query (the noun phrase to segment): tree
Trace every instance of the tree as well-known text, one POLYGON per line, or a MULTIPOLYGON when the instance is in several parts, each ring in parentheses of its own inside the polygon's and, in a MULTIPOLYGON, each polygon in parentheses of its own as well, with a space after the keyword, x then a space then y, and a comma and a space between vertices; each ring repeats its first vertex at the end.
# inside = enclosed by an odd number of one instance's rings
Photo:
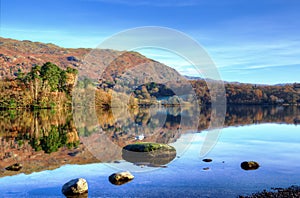
POLYGON ((66 78, 65 75, 61 76, 63 70, 61 69, 56 65, 52 63, 48 62, 44 64, 41 69, 41 76, 43 80, 43 81, 47 81, 50 87, 50 91, 60 91, 62 90, 59 90, 59 86, 61 80, 61 82, 65 81, 65 79, 63 80, 60 78, 62 77, 66 78))
POLYGON ((38 94, 39 88, 40 90, 41 82, 41 76, 40 78, 41 67, 38 65, 36 65, 32 67, 31 70, 26 76, 24 80, 30 85, 30 89, 33 94, 35 102, 37 102, 38 94))
POLYGON ((23 81, 25 76, 25 75, 19 67, 17 74, 17 80, 23 81))

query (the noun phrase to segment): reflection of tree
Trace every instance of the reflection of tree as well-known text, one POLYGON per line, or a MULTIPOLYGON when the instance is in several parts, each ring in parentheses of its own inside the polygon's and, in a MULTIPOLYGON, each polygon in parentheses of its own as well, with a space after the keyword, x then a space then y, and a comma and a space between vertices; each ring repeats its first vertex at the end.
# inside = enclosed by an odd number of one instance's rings
MULTIPOLYGON (((79 143, 79 135, 88 137, 95 133, 105 134, 110 140, 121 146, 137 141, 139 136, 143 136, 145 141, 150 141, 164 143, 175 142, 182 134, 188 132, 194 125, 198 126, 198 131, 207 129, 210 125, 211 109, 202 108, 200 115, 194 115, 193 108, 181 107, 176 107, 172 108, 146 108, 126 109, 128 108, 110 110, 96 109, 96 117, 88 116, 82 118, 78 116, 76 123, 78 126, 75 127, 71 111, 59 111, 55 112, 48 110, 41 110, 33 112, 27 111, 18 111, 14 110, 8 111, 0 111, 0 133, 2 140, 15 142, 11 145, 16 145, 21 148, 29 144, 36 151, 42 150, 47 153, 55 152, 62 147, 77 147, 79 143), (188 122, 182 122, 185 118, 188 122)), ((259 106, 228 106, 224 126, 233 126, 246 125, 260 123, 279 123, 298 124, 300 119, 300 107, 292 106, 281 107, 259 106)), ((0 155, 4 156, 7 154, 3 153, 0 155)))
POLYGON ((0 111, 0 115, 2 119, 0 121, 0 125, 1 129, 0 134, 5 137, 13 140, 21 146, 27 142, 28 142, 35 151, 39 151, 42 150, 47 153, 55 152, 61 147, 65 146, 70 147, 76 147, 79 143, 79 138, 76 130, 72 120, 72 116, 71 112, 67 111, 60 111, 56 112, 48 110, 41 110, 32 112, 28 111, 18 112, 20 111, 0 111))
POLYGON ((57 151, 59 147, 60 147, 66 143, 66 138, 65 134, 60 134, 57 126, 51 126, 51 128, 49 131, 47 136, 42 136, 38 141, 34 139, 30 140, 34 142, 34 144, 32 144, 32 147, 37 150, 41 149, 40 148, 46 152, 47 153, 49 153, 57 151), (39 144, 36 144, 36 142, 39 142, 39 144))
POLYGON ((225 126, 240 125, 252 124, 263 123, 283 123, 294 124, 294 121, 296 117, 300 114, 300 107, 294 106, 283 106, 279 107, 261 106, 228 106, 225 121, 225 126))
MULTIPOLYGON (((118 145, 122 146, 132 142, 137 141, 136 138, 141 135, 146 138, 142 141, 151 141, 163 143, 168 143, 176 141, 182 133, 185 133, 194 128, 191 126, 198 126, 198 131, 205 130, 210 126, 211 118, 211 108, 202 108, 200 115, 194 115, 194 112, 192 108, 184 107, 162 108, 156 107, 158 108, 146 108, 124 109, 114 109, 114 111, 97 111, 98 123, 99 125, 110 139, 118 145), (181 120, 187 120, 184 122, 181 120)), ((258 123, 283 123, 294 124, 297 119, 300 112, 300 108, 295 106, 278 107, 262 106, 228 106, 224 126, 233 126, 246 125, 258 123)))
POLYGON ((180 105, 179 107, 167 108, 160 107, 150 108, 121 109, 117 109, 106 111, 97 111, 97 116, 99 121, 99 125, 107 136, 111 138, 113 142, 122 146, 133 141, 138 140, 142 137, 146 141, 152 141, 164 143, 172 142, 177 139, 180 135, 181 114, 183 112, 187 116, 194 111, 181 110, 180 105))

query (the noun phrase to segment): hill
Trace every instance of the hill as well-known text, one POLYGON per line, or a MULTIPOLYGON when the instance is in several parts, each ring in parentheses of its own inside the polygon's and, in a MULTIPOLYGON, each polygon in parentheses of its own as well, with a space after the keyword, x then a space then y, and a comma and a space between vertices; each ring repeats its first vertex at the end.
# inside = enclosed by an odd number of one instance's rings
POLYGON ((63 69, 66 69, 67 67, 76 68, 82 76, 87 76, 90 78, 100 78, 100 74, 103 72, 103 76, 108 77, 108 80, 112 80, 112 76, 123 73, 138 65, 148 65, 143 69, 144 77, 150 77, 154 78, 157 76, 181 78, 180 74, 175 70, 159 62, 149 59, 142 55, 136 52, 124 52, 107 49, 98 49, 80 48, 76 49, 70 48, 64 48, 51 44, 47 44, 38 42, 34 42, 26 40, 21 41, 0 37, 0 78, 6 77, 11 78, 15 77, 19 69, 26 73, 29 72, 34 65, 42 65, 47 62, 51 62, 59 66, 63 69))
MULTIPOLYGON (((18 100, 15 96, 17 95, 21 98, 26 95, 31 101, 38 100, 37 93, 35 97, 29 97, 34 93, 33 91, 37 84, 37 80, 29 86, 27 86, 27 94, 19 93, 23 85, 19 85, 14 82, 18 74, 33 72, 32 69, 37 65, 41 66, 48 62, 58 66, 63 70, 68 71, 74 69, 78 70, 79 79, 83 83, 82 87, 86 87, 89 83, 98 88, 96 92, 96 105, 103 106, 110 106, 112 92, 124 93, 119 99, 120 103, 127 101, 134 106, 141 105, 162 104, 160 99, 176 95, 180 98, 173 98, 168 102, 179 104, 179 103, 193 101, 193 94, 196 93, 199 103, 203 105, 210 105, 212 101, 206 82, 209 79, 205 79, 182 76, 174 69, 156 61, 148 58, 136 52, 130 51, 119 51, 108 49, 63 48, 55 45, 29 41, 27 40, 21 41, 0 37, 0 78, 9 82, 2 83, 0 87, 3 93, 0 99, 6 98, 5 101, 8 105, 3 106, 11 106, 11 99, 18 100), (8 90, 14 90, 12 94, 7 94, 8 90), (127 98, 132 93, 133 98, 127 98), (187 90, 193 91, 189 94, 187 90)), ((227 103, 231 104, 288 105, 300 103, 300 88, 299 84, 267 85, 258 85, 242 83, 230 83, 224 82, 225 86, 227 103)), ((44 83, 48 84, 46 76, 43 80, 38 88, 45 90, 44 83)), ((69 85, 74 85, 77 78, 73 76, 72 81, 69 85)), ((45 99, 54 94, 52 93, 43 94, 45 99)), ((50 103, 57 103, 57 100, 48 101, 48 108, 50 103)), ((54 93, 55 97, 60 94, 54 93)), ((70 93, 71 89, 66 92, 70 93)), ((62 91, 66 91, 63 87, 62 91)))

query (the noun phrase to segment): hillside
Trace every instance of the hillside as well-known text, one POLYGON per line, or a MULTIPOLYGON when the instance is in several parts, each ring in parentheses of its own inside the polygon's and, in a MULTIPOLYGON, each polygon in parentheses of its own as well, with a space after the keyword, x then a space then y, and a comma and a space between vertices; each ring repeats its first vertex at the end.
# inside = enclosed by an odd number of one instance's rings
POLYGON ((99 79, 102 72, 104 77, 105 76, 109 78, 106 80, 112 80, 112 76, 124 73, 124 72, 129 71, 134 67, 138 65, 146 65, 143 72, 145 77, 151 77, 155 78, 155 76, 171 77, 180 78, 180 74, 175 70, 165 65, 153 60, 147 58, 136 52, 123 52, 107 49, 96 49, 80 48, 76 49, 59 47, 53 44, 47 44, 25 40, 21 41, 10 39, 0 37, 0 78, 8 77, 13 78, 19 69, 26 73, 29 72, 33 65, 42 65, 47 62, 51 62, 59 66, 63 69, 66 69, 67 67, 76 68, 81 76, 87 76, 93 79, 99 79))
MULTIPOLYGON (((0 99, 4 99, 5 104, 4 107, 10 107, 14 106, 15 101, 24 96, 35 102, 39 102, 37 97, 32 97, 36 81, 27 87, 27 92, 22 93, 18 91, 25 90, 13 81, 17 76, 20 71, 25 74, 31 72, 35 65, 43 65, 49 61, 64 70, 74 69, 78 70, 79 79, 83 83, 83 87, 89 84, 97 85, 96 100, 96 105, 108 107, 111 102, 111 98, 112 91, 122 93, 118 102, 116 102, 117 106, 124 101, 131 101, 128 103, 132 106, 158 104, 157 99, 171 97, 176 94, 180 97, 169 100, 171 103, 186 102, 192 101, 194 92, 191 87, 195 90, 199 103, 203 105, 210 105, 212 101, 208 88, 204 79, 181 76, 176 70, 154 60, 152 60, 136 52, 128 51, 117 51, 109 49, 88 49, 80 48, 76 49, 64 48, 51 44, 46 44, 38 42, 32 42, 27 40, 21 41, 10 39, 0 37, 0 78, 10 82, 4 82, 0 87, 3 93, 0 99), (132 97, 129 99, 127 95, 132 93, 132 97), (15 91, 10 94, 7 94, 10 90, 15 91), (13 99, 13 105, 11 105, 11 99, 13 99), (173 93, 174 89, 178 92, 173 93), (189 94, 187 90, 191 91, 189 94)), ((224 82, 226 91, 227 104, 292 105, 300 103, 300 83, 269 86, 270 85, 260 85, 237 83, 230 83, 224 82)), ((39 88, 43 90, 45 82, 48 83, 46 77, 39 88)), ((57 99, 47 102, 47 107, 52 103, 58 103, 57 99)), ((53 95, 53 93, 44 93, 44 98, 53 95)), ((72 86, 78 77, 73 78, 72 86)), ((86 95, 83 91, 78 94, 86 95)), ((54 93, 56 98, 59 93, 54 93)), ((92 93, 90 89, 85 91, 92 93)))

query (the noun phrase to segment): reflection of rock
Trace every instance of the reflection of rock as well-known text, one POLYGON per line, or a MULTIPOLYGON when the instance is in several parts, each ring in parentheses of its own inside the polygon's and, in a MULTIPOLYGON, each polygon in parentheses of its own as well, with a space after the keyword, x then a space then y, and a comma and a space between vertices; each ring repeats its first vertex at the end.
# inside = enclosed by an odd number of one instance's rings
POLYGON ((141 142, 139 143, 131 144, 124 147, 122 152, 122 156, 124 160, 131 162, 135 164, 144 164, 150 166, 157 166, 164 165, 168 163, 173 160, 176 156, 176 152, 175 148, 166 144, 154 143, 141 142))
POLYGON ((83 194, 87 194, 88 192, 88 185, 86 180, 82 178, 79 178, 71 180, 62 186, 62 192, 65 196, 69 197, 70 196, 74 196, 83 194))
POLYGON ((253 161, 247 161, 249 162, 245 161, 241 163, 241 168, 245 170, 255 170, 259 168, 259 164, 257 162, 253 161))
POLYGON ((127 172, 123 172, 115 173, 109 176, 109 181, 113 184, 117 185, 121 185, 126 183, 132 180, 133 178, 134 180, 134 177, 130 172, 126 171, 127 172))
POLYGON ((212 162, 212 159, 204 159, 201 161, 206 162, 212 162))
POLYGON ((23 164, 17 163, 14 164, 5 168, 7 170, 13 171, 17 171, 21 170, 23 166, 21 165, 23 164))

